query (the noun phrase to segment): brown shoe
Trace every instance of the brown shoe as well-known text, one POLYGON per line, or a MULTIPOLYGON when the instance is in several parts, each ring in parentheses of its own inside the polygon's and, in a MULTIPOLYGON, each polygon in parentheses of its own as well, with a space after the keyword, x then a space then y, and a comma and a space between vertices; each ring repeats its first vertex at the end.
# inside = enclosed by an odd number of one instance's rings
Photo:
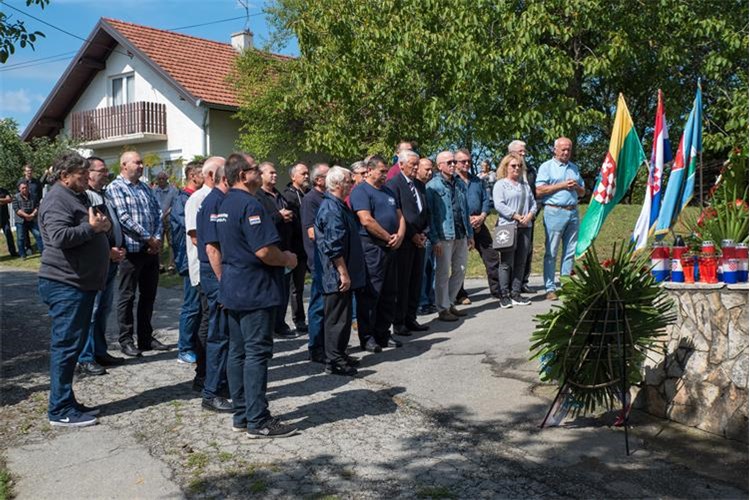
POLYGON ((462 305, 469 305, 472 303, 468 296, 460 299, 459 298, 459 303, 462 305))
POLYGON ((443 310, 438 313, 438 320, 452 322, 458 321, 458 317, 457 317, 450 312, 450 310, 443 310))
POLYGON ((450 313, 455 316, 458 317, 463 317, 469 315, 466 312, 458 310, 455 306, 451 306, 450 309, 450 313))
POLYGON ((551 292, 547 292, 546 296, 546 300, 552 300, 550 301, 558 300, 558 295, 553 291, 549 291, 551 292))

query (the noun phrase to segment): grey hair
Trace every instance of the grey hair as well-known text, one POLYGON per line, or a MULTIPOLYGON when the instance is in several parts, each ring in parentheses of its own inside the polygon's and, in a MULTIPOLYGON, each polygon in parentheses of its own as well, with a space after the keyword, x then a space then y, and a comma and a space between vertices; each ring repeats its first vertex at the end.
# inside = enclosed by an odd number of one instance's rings
POLYGON ((554 141, 554 146, 556 149, 559 145, 560 141, 564 141, 563 140, 570 142, 572 146, 572 140, 567 137, 561 136, 554 141))
POLYGON ((290 179, 292 177, 296 174, 298 168, 301 166, 307 167, 307 165, 303 162, 298 162, 290 167, 288 171, 290 179))
POLYGON ((407 162, 409 157, 418 157, 417 153, 411 150, 401 150, 398 154, 398 161, 399 163, 403 163, 407 162))
POLYGON ((326 178, 326 189, 330 191, 342 185, 342 184, 346 179, 351 177, 351 172, 347 169, 343 167, 339 166, 334 166, 329 169, 326 178))
POLYGON ((367 167, 364 161, 357 161, 353 163, 352 163, 350 167, 350 169, 353 173, 357 174, 358 173, 362 173, 366 172, 367 167))
POLYGON ((68 175, 81 170, 87 170, 89 167, 89 161, 85 158, 76 152, 67 152, 56 158, 53 163, 52 168, 52 172, 50 176, 50 181, 54 182, 59 181, 63 173, 68 174, 68 175))
POLYGON ((213 174, 215 179, 219 179, 221 178, 218 174, 221 167, 221 173, 223 176, 223 167, 225 163, 225 158, 218 156, 213 156, 206 159, 203 163, 202 171, 203 175, 207 177, 209 174, 213 174))
POLYGON ((329 169, 328 164, 322 163, 316 163, 312 170, 311 178, 313 182, 319 178, 325 176, 329 169))
POLYGON ((517 148, 523 147, 527 146, 525 142, 521 140, 514 140, 508 144, 508 152, 515 152, 517 148))

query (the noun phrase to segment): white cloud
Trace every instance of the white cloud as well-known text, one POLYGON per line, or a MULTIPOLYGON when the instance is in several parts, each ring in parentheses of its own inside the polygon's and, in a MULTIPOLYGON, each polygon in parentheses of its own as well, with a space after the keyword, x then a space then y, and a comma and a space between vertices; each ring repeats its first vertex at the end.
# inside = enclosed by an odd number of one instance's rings
POLYGON ((45 98, 39 94, 31 94, 24 89, 14 91, 0 91, 0 112, 5 113, 27 113, 33 110, 31 108, 38 106, 45 98))

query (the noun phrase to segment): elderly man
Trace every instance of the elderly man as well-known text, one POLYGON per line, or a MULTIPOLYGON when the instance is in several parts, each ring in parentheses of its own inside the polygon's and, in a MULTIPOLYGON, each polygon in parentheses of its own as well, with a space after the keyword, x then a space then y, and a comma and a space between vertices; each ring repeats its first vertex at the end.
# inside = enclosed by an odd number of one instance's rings
POLYGON ((200 281, 200 274, 201 263, 198 252, 197 217, 203 202, 221 180, 223 176, 223 168, 225 161, 222 157, 214 156, 205 160, 201 171, 203 179, 203 186, 192 194, 188 199, 185 205, 186 252, 188 263, 188 272, 191 286, 198 289, 201 308, 201 322, 197 334, 197 340, 194 344, 196 360, 195 376, 192 387, 195 392, 203 392, 206 375, 206 347, 209 325, 210 310, 207 297, 200 281))
POLYGON ((30 186, 27 181, 23 180, 18 184, 18 191, 12 201, 12 208, 16 229, 16 233, 18 241, 18 252, 23 259, 26 259, 26 255, 27 247, 30 248, 30 241, 26 239, 33 233, 39 251, 42 252, 44 247, 43 242, 37 222, 37 218, 39 206, 39 202, 35 200, 30 191, 30 186))
MULTIPOLYGON (((422 274, 418 313, 421 314, 431 314, 437 312, 437 308, 435 304, 434 277, 435 261, 430 240, 428 236, 424 243, 424 261, 422 274)), ((426 205, 426 184, 432 179, 433 173, 433 162, 428 158, 421 158, 418 163, 416 170, 415 179, 425 196, 425 207, 426 205)), ((428 217, 428 223, 425 229, 425 235, 429 235, 429 215, 428 217)))
POLYGON ((117 308, 120 333, 119 340, 122 352, 128 356, 139 357, 142 351, 155 350, 168 350, 167 346, 153 338, 153 331, 151 320, 159 279, 159 258, 162 247, 161 236, 163 232, 161 209, 156 198, 148 185, 140 181, 143 171, 143 164, 140 154, 134 151, 122 153, 120 160, 120 176, 113 180, 106 192, 106 196, 113 203, 125 237, 126 258, 120 263, 118 290, 119 296, 117 308), (138 349, 134 344, 133 338, 135 329, 133 311, 137 290, 139 294, 137 312, 137 329, 138 349))
MULTIPOLYGON (((259 166, 261 183, 260 188, 254 194, 270 217, 279 235, 279 248, 283 251, 292 250, 291 245, 294 213, 289 208, 285 199, 276 188, 276 184, 278 175, 275 166, 272 162, 264 161, 259 166)), ((293 338, 297 335, 290 329, 285 320, 285 315, 289 298, 290 274, 285 273, 282 279, 283 285, 283 304, 279 306, 275 316, 274 335, 280 338, 293 338)))
POLYGON ((367 163, 368 171, 366 181, 355 187, 350 196, 351 208, 357 215, 361 224, 360 232, 367 270, 367 281, 364 289, 357 296, 357 311, 358 331, 361 349, 371 352, 379 352, 386 347, 401 347, 401 342, 391 337, 390 328, 395 318, 398 287, 396 252, 403 242, 406 231, 406 224, 397 199, 393 192, 384 185, 388 168, 383 158, 375 154, 367 163))
POLYGON ((436 161, 439 172, 426 186, 427 203, 430 219, 430 228, 429 235, 436 260, 435 281, 436 298, 439 314, 438 318, 443 321, 457 321, 458 317, 466 316, 466 312, 458 310, 455 306, 456 297, 464 279, 469 249, 473 248, 474 242, 473 237, 474 233, 470 222, 465 184, 456 178, 455 173, 456 161, 452 152, 444 151, 437 155, 436 161))
POLYGON ((292 231, 290 242, 290 249, 297 256, 298 265, 291 273, 291 283, 290 298, 292 313, 292 318, 297 332, 305 334, 308 330, 303 302, 304 286, 304 281, 307 269, 306 262, 307 257, 305 251, 301 220, 301 208, 302 200, 310 188, 310 179, 309 170, 306 164, 300 162, 291 167, 289 171, 290 181, 282 193, 288 208, 293 213, 292 222, 292 231))
POLYGON ((72 386, 77 358, 87 339, 93 307, 97 292, 105 289, 110 259, 110 245, 106 233, 112 225, 106 216, 90 207, 85 193, 89 178, 89 162, 76 153, 66 153, 54 162, 52 178, 57 181, 51 188, 40 207, 40 223, 45 246, 38 275, 40 296, 49 309, 51 319, 50 370, 50 386, 48 416, 51 426, 83 427, 97 424, 98 409, 86 407, 76 400, 72 386))
POLYGON ((424 249, 427 238, 426 231, 429 222, 425 197, 425 186, 415 178, 419 156, 409 149, 399 153, 398 158, 400 173, 385 184, 394 194, 400 206, 406 225, 405 239, 396 254, 398 282, 398 297, 393 330, 395 334, 409 336, 412 331, 425 331, 429 329, 416 321, 419 302, 424 262, 424 249))
POLYGON ((330 374, 353 376, 357 373, 356 367, 360 362, 346 354, 352 327, 352 291, 362 288, 365 284, 365 267, 364 256, 359 235, 357 218, 344 201, 351 191, 353 182, 351 172, 341 167, 333 166, 326 177, 327 192, 316 217, 315 229, 316 237, 315 242, 320 254, 323 284, 325 328, 326 372, 330 374))
POLYGON ((276 438, 289 436, 297 432, 295 427, 282 424, 278 419, 271 416, 266 395, 269 362, 273 354, 273 326, 275 313, 284 302, 282 286, 283 268, 295 268, 297 263, 295 254, 278 248, 279 236, 271 220, 254 195, 261 183, 258 168, 248 155, 231 154, 226 163, 226 177, 232 187, 223 199, 216 218, 216 226, 222 253, 222 269, 219 290, 219 300, 226 310, 230 338, 228 371, 230 391, 234 408, 233 431, 245 432, 249 438, 276 438))
MULTIPOLYGON (((471 172, 471 153, 465 149, 459 149, 455 155, 457 178, 465 184, 469 214, 469 221, 474 233, 475 248, 480 255, 485 266, 490 293, 495 298, 500 298, 499 281, 499 259, 498 252, 492 248, 493 238, 485 224, 486 219, 491 209, 491 197, 487 183, 471 172)), ((457 297, 458 302, 464 304, 472 303, 462 285, 457 297)))
POLYGON ((177 359, 178 363, 191 364, 196 363, 197 359, 196 348, 199 328, 204 325, 207 330, 207 318, 203 319, 201 301, 199 288, 192 285, 189 275, 189 265, 187 252, 186 235, 185 208, 190 196, 203 187, 204 180, 202 169, 203 165, 201 161, 192 161, 187 164, 184 170, 184 175, 187 182, 184 188, 173 198, 169 213, 172 247, 176 270, 183 280, 183 301, 180 314, 177 359))
POLYGON ((545 247, 544 266, 544 278, 547 300, 556 300, 555 271, 558 249, 562 244, 561 276, 569 276, 572 270, 579 225, 578 208, 578 198, 585 194, 584 183, 577 166, 570 161, 572 153, 572 141, 565 137, 559 137, 554 144, 554 157, 541 165, 536 178, 536 194, 544 205, 545 247))
POLYGON ((307 261, 307 266, 312 276, 312 280, 308 310, 308 348, 310 361, 317 363, 325 363, 324 332, 324 302, 322 292, 322 275, 320 269, 319 255, 314 244, 314 224, 317 213, 324 196, 325 188, 325 179, 329 168, 328 164, 318 163, 313 166, 312 173, 312 187, 302 200, 301 209, 301 217, 302 233, 307 261))
POLYGON ((111 201, 105 197, 104 188, 108 181, 109 172, 107 167, 101 158, 92 156, 88 158, 89 164, 89 171, 88 188, 86 192, 89 202, 96 212, 106 215, 113 226, 107 233, 110 248, 108 272, 104 290, 98 292, 95 299, 90 324, 88 338, 78 358, 78 369, 82 374, 91 375, 102 375, 106 373, 105 367, 119 365, 126 361, 122 358, 111 356, 107 351, 106 330, 109 313, 111 309, 114 296, 115 280, 119 268, 119 264, 125 257, 124 241, 121 226, 116 214, 115 208, 111 201))
MULTIPOLYGON (((533 195, 536 199, 536 183, 537 171, 535 167, 529 163, 526 157, 526 142, 519 140, 513 140, 508 146, 508 152, 517 154, 524 158, 526 166, 526 180, 531 189, 533 195)), ((522 293, 534 293, 528 284, 532 266, 533 248, 533 242, 535 219, 532 219, 531 224, 529 251, 521 289, 522 293)))

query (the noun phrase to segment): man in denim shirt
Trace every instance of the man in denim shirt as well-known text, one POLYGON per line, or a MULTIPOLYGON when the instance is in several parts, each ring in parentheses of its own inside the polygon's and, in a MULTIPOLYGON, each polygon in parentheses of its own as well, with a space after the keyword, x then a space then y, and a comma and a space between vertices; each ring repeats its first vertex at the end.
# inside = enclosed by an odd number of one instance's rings
POLYGON ((464 279, 469 250, 474 246, 474 232, 470 223, 465 184, 456 179, 455 172, 456 161, 452 152, 444 151, 437 155, 436 162, 439 172, 426 186, 426 197, 430 219, 429 237, 433 245, 433 249, 436 259, 435 284, 437 306, 439 311, 439 319, 445 321, 457 321, 459 316, 466 316, 467 313, 458 310, 454 305, 456 297, 464 279))
MULTIPOLYGON (((492 248, 493 237, 484 223, 491 209, 491 197, 487 183, 471 172, 471 153, 465 149, 459 149, 455 155, 458 178, 464 183, 467 191, 467 199, 469 214, 469 221, 474 232, 475 248, 479 253, 485 266, 490 292, 493 297, 499 298, 499 256, 497 251, 492 248)), ((462 285, 457 297, 457 302, 464 304, 472 303, 462 285)))
POLYGON ((579 223, 577 206, 579 197, 585 194, 584 183, 577 166, 570 161, 572 150, 572 141, 565 137, 559 137, 554 144, 554 157, 541 165, 538 171, 536 182, 536 194, 544 205, 545 246, 544 267, 544 280, 547 300, 557 300, 554 277, 558 248, 562 243, 561 276, 570 275, 573 266, 579 223))

